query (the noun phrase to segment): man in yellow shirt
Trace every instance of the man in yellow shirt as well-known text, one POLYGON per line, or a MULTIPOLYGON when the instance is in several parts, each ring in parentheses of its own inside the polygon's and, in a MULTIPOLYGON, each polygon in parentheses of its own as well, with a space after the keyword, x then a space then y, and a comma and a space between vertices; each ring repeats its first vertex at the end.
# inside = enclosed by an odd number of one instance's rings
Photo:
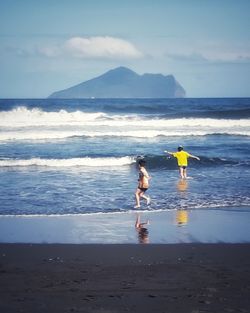
POLYGON ((177 158, 177 160, 179 168, 180 175, 182 179, 187 178, 187 174, 188 158, 190 157, 195 159, 200 160, 200 158, 196 156, 192 155, 187 152, 183 150, 183 146, 179 146, 177 152, 172 152, 164 151, 164 152, 169 154, 177 158))

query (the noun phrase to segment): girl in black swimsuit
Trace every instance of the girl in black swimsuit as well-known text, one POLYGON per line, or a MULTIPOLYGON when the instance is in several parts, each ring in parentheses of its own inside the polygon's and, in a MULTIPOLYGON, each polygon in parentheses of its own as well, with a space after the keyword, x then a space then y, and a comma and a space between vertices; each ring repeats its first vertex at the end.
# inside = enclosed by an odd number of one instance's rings
POLYGON ((144 160, 139 160, 138 164, 139 166, 139 177, 138 181, 139 183, 137 189, 135 193, 136 204, 134 208, 140 208, 140 198, 142 198, 146 200, 147 205, 151 204, 150 203, 150 198, 149 196, 145 196, 144 194, 147 190, 149 186, 149 181, 150 177, 145 167, 146 161, 144 160))

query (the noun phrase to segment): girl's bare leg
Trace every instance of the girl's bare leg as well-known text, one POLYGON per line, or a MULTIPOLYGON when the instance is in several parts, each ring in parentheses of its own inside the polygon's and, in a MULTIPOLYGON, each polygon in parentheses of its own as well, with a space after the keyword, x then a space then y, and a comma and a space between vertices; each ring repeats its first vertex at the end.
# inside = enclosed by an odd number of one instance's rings
POLYGON ((135 227, 138 228, 140 227, 140 216, 137 212, 136 224, 135 222, 135 227))
POLYGON ((146 200, 147 205, 151 204, 150 203, 150 197, 149 196, 145 196, 143 192, 141 195, 142 198, 146 200))
POLYGON ((137 189, 135 193, 136 204, 134 208, 139 208, 140 206, 140 196, 141 190, 139 189, 137 189))

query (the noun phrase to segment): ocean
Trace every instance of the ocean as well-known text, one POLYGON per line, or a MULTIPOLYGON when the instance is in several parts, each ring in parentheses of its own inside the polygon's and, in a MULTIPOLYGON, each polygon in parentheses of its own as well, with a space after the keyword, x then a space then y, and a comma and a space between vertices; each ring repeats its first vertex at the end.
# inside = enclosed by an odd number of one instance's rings
POLYGON ((138 156, 146 159, 148 171, 152 177, 148 193, 152 200, 151 205, 142 204, 141 211, 159 211, 185 209, 190 210, 212 210, 216 208, 228 210, 236 208, 243 210, 250 206, 249 184, 250 180, 250 98, 209 98, 195 99, 184 99, 4 99, 0 99, 0 215, 31 215, 101 214, 133 211, 135 203, 134 195, 137 185, 138 170, 137 165, 138 156), (175 151, 180 144, 190 153, 200 157, 200 161, 189 159, 188 178, 185 182, 180 180, 176 160, 165 154, 164 150, 175 151))

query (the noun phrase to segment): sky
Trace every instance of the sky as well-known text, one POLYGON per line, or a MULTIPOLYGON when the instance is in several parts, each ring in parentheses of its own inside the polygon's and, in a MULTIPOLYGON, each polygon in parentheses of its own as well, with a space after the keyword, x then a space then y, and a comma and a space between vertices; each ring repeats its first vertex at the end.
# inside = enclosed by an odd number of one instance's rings
POLYGON ((53 92, 67 88, 93 78, 119 66, 125 66, 139 74, 150 73, 172 74, 185 89, 187 97, 250 97, 250 0, 244 0, 98 0, 0 0, 0 98, 46 98, 53 92))

